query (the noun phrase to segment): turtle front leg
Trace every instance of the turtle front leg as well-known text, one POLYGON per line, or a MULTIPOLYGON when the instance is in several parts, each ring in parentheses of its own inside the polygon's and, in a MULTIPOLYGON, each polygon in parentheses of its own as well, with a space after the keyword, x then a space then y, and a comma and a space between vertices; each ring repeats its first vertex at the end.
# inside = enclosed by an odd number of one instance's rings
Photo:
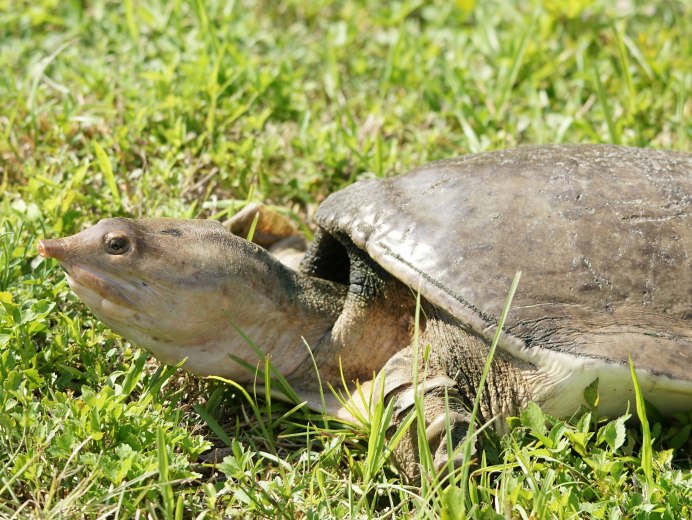
MULTIPOLYGON (((407 348, 393 356, 382 370, 380 377, 384 384, 385 401, 394 400, 394 423, 390 428, 389 435, 393 434, 395 430, 414 408, 417 392, 422 400, 425 425, 425 438, 432 456, 433 466, 438 475, 463 465, 462 444, 468 432, 471 418, 460 397, 456 381, 444 373, 429 374, 422 366, 419 375, 420 381, 416 387, 413 383, 412 372, 413 361, 412 348, 407 348)), ((392 454, 394 463, 409 482, 419 482, 421 477, 420 449, 415 421, 392 454)))
MULTIPOLYGON (((425 325, 417 343, 427 346, 428 354, 425 358, 419 353, 418 388, 413 385, 414 354, 411 345, 391 357, 382 369, 385 399, 396 399, 396 418, 400 423, 414 404, 416 392, 422 393, 426 435, 436 470, 444 469, 449 461, 454 468, 464 463, 460 451, 461 445, 467 435, 471 421, 470 411, 480 390, 480 401, 476 419, 479 423, 502 427, 499 418, 514 415, 525 405, 530 394, 526 386, 526 374, 531 374, 535 369, 498 350, 492 361, 486 381, 481 388, 481 378, 487 359, 489 347, 484 339, 459 321, 440 310, 427 308, 425 325), (446 426, 447 421, 450 425, 449 434, 446 426), (448 449, 449 444, 454 450, 450 453, 448 449)), ((395 459, 406 475, 419 475, 416 429, 412 427, 405 442, 396 450, 395 459)), ((480 448, 480 436, 474 439, 473 449, 480 448)))

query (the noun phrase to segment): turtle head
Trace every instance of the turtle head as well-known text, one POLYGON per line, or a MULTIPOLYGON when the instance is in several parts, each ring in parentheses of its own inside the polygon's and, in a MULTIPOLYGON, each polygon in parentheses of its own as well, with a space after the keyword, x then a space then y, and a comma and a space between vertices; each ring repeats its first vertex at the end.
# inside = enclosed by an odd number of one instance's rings
POLYGON ((238 299, 235 284, 243 281, 242 271, 252 256, 262 255, 260 248, 230 233, 218 221, 198 220, 108 218, 73 236, 52 240, 40 240, 38 250, 42 256, 56 259, 66 271, 70 287, 89 307, 96 316, 119 334, 138 343, 166 362, 176 362, 195 353, 193 347, 204 350, 209 342, 226 333, 230 324, 227 314, 238 299), (174 345, 183 353, 169 354, 174 345))

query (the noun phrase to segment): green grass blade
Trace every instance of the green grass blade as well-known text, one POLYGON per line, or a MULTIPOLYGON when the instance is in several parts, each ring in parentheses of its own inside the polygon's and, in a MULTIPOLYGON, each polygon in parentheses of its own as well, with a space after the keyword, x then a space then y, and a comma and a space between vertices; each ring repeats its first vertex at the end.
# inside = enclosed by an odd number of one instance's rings
POLYGON ((134 10, 133 0, 124 0, 125 17, 129 33, 132 40, 136 45, 139 40, 139 28, 137 24, 136 17, 134 10))
POLYGON ((420 372, 420 361, 423 357, 425 353, 421 352, 420 337, 420 326, 421 300, 420 289, 416 293, 416 304, 414 320, 414 325, 413 344, 412 348, 413 352, 412 388, 414 389, 414 406, 416 422, 415 422, 418 447, 419 462, 421 470, 421 492, 424 497, 428 494, 428 480, 431 478, 434 484, 437 477, 433 461, 433 457, 426 436, 426 424, 424 410, 424 390, 419 386, 420 381, 425 381, 426 377, 425 371, 420 372))
POLYGON ((597 97, 602 109, 607 126, 611 144, 620 144, 621 141, 617 126, 614 120, 608 96, 604 89, 601 79, 599 70, 596 64, 592 64, 592 75, 596 89, 597 97))
POLYGON ((203 406, 199 404, 195 404, 193 408, 210 428, 218 438, 228 446, 232 446, 232 441, 225 431, 218 422, 203 406))
POLYGON ((460 478, 460 485, 465 497, 469 476, 469 462, 471 458, 472 443, 474 442, 474 435, 475 423, 485 385, 499 341, 503 326, 510 309, 513 298, 519 284, 521 276, 521 272, 517 272, 510 287, 507 298, 497 325, 497 329, 489 350, 477 390, 466 440, 464 444, 463 455, 464 464, 460 478))
POLYGON ((97 141, 93 141, 93 146, 101 172, 114 200, 119 208, 121 208, 122 204, 120 195, 110 159, 101 145, 97 141))
POLYGON ((653 461, 652 442, 651 432, 646 412, 646 408, 643 396, 633 362, 630 355, 629 359, 630 371, 635 393, 635 399, 637 415, 641 424, 642 432, 641 468, 645 476, 646 486, 644 494, 646 499, 650 500, 651 495, 655 490, 653 478, 653 461))
POLYGON ((172 486, 170 482, 169 467, 169 463, 166 438, 163 427, 157 427, 157 447, 158 459, 159 487, 162 499, 162 507, 166 518, 171 520, 174 516, 175 506, 175 501, 172 486))
POLYGON ((614 23, 612 26, 612 30, 617 46, 618 56, 623 77, 624 77, 626 87, 625 92, 627 107, 627 112, 630 116, 634 116, 636 109, 635 101, 636 99, 636 93, 630 67, 627 50, 622 31, 619 24, 614 23))
POLYGON ((678 150, 684 150, 688 149, 688 142, 690 138, 690 134, 689 125, 685 122, 689 123, 689 119, 685 115, 685 107, 687 106, 688 94, 692 85, 692 73, 683 71, 680 75, 677 98, 676 109, 677 130, 676 134, 677 136, 676 143, 678 150))
POLYGON ((246 239, 250 242, 252 242, 260 216, 260 211, 257 211, 257 212, 254 216, 249 230, 246 239))
POLYGON ((505 80, 498 104, 498 119, 503 119, 507 107, 511 91, 515 84, 523 63, 529 34, 533 34, 534 28, 534 21, 535 17, 532 16, 530 21, 527 23, 518 45, 516 47, 512 56, 511 61, 512 65, 509 74, 505 80))

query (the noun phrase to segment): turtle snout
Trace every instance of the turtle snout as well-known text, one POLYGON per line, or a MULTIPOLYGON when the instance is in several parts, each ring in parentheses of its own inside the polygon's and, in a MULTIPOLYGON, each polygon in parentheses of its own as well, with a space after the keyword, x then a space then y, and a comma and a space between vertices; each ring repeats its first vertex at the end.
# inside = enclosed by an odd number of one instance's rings
POLYGON ((42 257, 55 259, 62 264, 73 262, 76 257, 82 256, 83 251, 80 247, 80 242, 73 240, 73 237, 65 237, 67 238, 49 239, 45 239, 39 240, 37 247, 38 252, 42 257))
POLYGON ((65 255, 66 248, 61 239, 51 240, 43 239, 39 240, 37 248, 39 253, 42 257, 59 259, 65 255))

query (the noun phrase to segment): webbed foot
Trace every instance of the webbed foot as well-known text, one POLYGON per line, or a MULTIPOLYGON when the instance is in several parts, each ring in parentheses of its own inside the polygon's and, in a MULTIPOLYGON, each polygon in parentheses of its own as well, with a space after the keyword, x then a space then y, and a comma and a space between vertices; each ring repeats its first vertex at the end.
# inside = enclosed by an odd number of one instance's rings
MULTIPOLYGON (((455 380, 444 374, 428 377, 415 388, 410 376, 411 364, 405 353, 399 353, 391 359, 383 369, 385 399, 395 399, 394 414, 394 423, 390 429, 391 434, 414 408, 417 392, 423 401, 423 412, 425 423, 425 436, 432 457, 433 469, 439 477, 461 466, 464 462, 462 447, 470 426, 471 417, 460 400, 455 380)), ((420 451, 415 421, 393 453, 394 463, 409 482, 420 482, 421 476, 420 451)))
POLYGON ((467 434, 471 418, 467 412, 462 413, 452 410, 441 413, 426 426, 426 438, 431 451, 435 471, 440 475, 462 466, 464 462, 464 456, 462 448, 462 444, 467 434), (446 427, 449 422, 449 428, 446 427))

